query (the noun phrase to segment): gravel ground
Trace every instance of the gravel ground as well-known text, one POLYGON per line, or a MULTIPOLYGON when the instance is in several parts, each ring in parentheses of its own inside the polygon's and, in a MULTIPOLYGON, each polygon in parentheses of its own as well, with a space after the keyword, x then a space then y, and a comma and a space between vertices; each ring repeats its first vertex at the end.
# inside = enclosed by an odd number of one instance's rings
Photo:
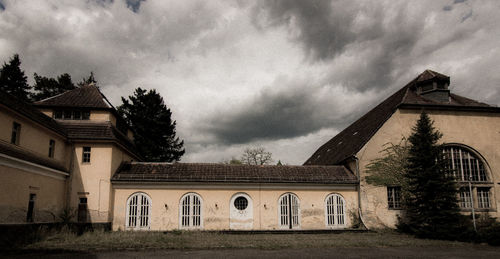
POLYGON ((49 253, 38 252, 34 253, 2 255, 0 258, 69 258, 73 259, 102 258, 119 258, 123 259, 132 258, 222 258, 226 259, 233 258, 300 258, 500 258, 500 248, 478 245, 471 247, 412 247, 408 248, 404 247, 361 248, 314 248, 292 249, 265 250, 253 249, 187 250, 154 250, 132 251, 99 251, 83 253, 70 253, 62 251, 52 251, 49 253))

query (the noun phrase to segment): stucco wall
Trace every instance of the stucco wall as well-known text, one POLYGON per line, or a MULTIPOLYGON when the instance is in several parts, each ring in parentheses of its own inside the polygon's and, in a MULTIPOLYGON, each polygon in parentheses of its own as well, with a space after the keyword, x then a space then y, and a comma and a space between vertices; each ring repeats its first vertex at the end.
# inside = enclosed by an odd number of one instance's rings
POLYGON ((34 213, 34 222, 48 222, 59 221, 59 215, 64 206, 65 183, 65 179, 58 179, 6 166, 0 165, 0 181, 1 185, 0 192, 0 223, 19 223, 26 222, 27 212, 30 193, 36 194, 35 208, 34 213))
POLYGON ((346 225, 351 226, 351 213, 357 213, 357 194, 353 186, 350 191, 333 187, 319 188, 312 187, 296 189, 292 187, 286 188, 265 188, 259 189, 257 185, 251 187, 211 186, 202 187, 193 185, 192 188, 185 187, 166 186, 154 188, 143 186, 136 188, 125 188, 121 185, 114 185, 114 207, 113 230, 125 229, 126 209, 127 199, 136 192, 145 192, 152 200, 152 219, 151 230, 168 230, 179 229, 179 204, 183 195, 192 192, 199 194, 203 200, 202 209, 202 222, 204 230, 215 230, 230 229, 230 200, 237 193, 244 193, 251 197, 253 206, 253 217, 252 228, 257 230, 264 229, 268 230, 279 229, 278 216, 278 200, 281 195, 288 192, 296 194, 300 201, 300 229, 326 229, 325 218, 325 199, 328 194, 335 193, 342 195, 346 202, 346 225))
POLYGON ((55 146, 54 159, 65 164, 69 167, 68 156, 69 147, 61 136, 40 125, 33 122, 12 112, 5 110, 1 106, 0 119, 0 140, 10 143, 11 139, 13 123, 15 121, 21 125, 21 132, 18 145, 40 155, 41 156, 48 157, 49 146, 49 142, 51 139, 55 140, 56 145, 55 146))
MULTIPOLYGON (((383 148, 383 145, 390 142, 397 144, 404 137, 408 137, 411 133, 411 129, 416 123, 420 115, 420 110, 398 110, 378 131, 357 154, 360 162, 361 184, 360 182, 361 194, 361 205, 365 222, 370 227, 394 227, 396 223, 396 215, 400 212, 396 210, 389 210, 387 203, 387 188, 368 185, 365 180, 366 173, 366 167, 372 160, 381 156, 380 152, 383 148)), ((464 144, 478 151, 485 159, 489 166, 489 171, 494 183, 498 182, 500 178, 500 114, 451 111, 427 111, 434 123, 434 127, 444 134, 440 141, 442 143, 459 143, 464 144)), ((500 190, 498 185, 494 184, 492 195, 495 200, 492 205, 494 208, 490 214, 495 217, 498 216, 496 209, 499 205, 498 194, 500 190)))

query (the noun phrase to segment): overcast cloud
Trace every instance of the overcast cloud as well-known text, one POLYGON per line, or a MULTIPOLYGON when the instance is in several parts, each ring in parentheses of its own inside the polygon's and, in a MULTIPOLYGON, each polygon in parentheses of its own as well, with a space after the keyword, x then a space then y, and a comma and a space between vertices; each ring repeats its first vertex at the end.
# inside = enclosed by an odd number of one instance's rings
POLYGON ((150 0, 24 1, 0 0, 0 61, 7 61, 15 52, 20 54, 23 68, 32 82, 33 72, 49 77, 69 72, 76 82, 94 70, 102 90, 115 105, 119 105, 121 96, 130 95, 136 87, 155 88, 161 93, 177 121, 179 136, 185 140, 186 150, 182 162, 217 162, 239 156, 245 147, 260 145, 271 151, 275 159, 291 164, 301 164, 321 145, 368 110, 428 68, 451 76, 451 89, 455 93, 495 105, 500 104, 500 25, 500 1, 467 1, 463 0, 427 1, 304 1, 300 0, 264 1, 154 1, 150 0))

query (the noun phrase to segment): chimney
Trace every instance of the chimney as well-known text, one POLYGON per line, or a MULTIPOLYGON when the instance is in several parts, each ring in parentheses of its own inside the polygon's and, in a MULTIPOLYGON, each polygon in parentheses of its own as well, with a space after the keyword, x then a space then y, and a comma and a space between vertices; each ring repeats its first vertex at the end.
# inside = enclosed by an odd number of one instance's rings
POLYGON ((421 74, 417 78, 416 86, 417 94, 427 99, 437 102, 444 103, 448 103, 450 100, 450 92, 449 87, 450 81, 450 77, 430 70, 426 70, 421 74))

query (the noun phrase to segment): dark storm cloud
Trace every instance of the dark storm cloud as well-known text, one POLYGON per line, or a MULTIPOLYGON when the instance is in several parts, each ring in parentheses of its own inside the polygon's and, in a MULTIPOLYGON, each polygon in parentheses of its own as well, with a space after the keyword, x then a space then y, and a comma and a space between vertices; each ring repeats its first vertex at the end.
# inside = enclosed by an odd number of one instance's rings
POLYGON ((226 112, 222 116, 218 115, 207 119, 206 127, 201 129, 214 135, 218 141, 228 144, 236 144, 247 143, 258 140, 276 140, 307 135, 325 127, 342 128, 359 116, 365 109, 355 109, 348 112, 342 104, 346 100, 340 101, 342 97, 336 98, 333 91, 325 91, 307 86, 307 83, 295 82, 286 82, 286 80, 280 80, 274 84, 287 84, 287 87, 280 90, 273 90, 273 86, 266 87, 246 104, 226 112))
POLYGON ((5 10, 5 4, 0 0, 0 10, 5 10))
POLYGON ((145 0, 126 0, 127 7, 133 11, 133 12, 137 13, 139 11, 141 3, 142 2, 147 1, 145 0))
POLYGON ((388 13, 381 5, 365 5, 355 1, 344 2, 332 1, 290 1, 282 0, 280 1, 263 1, 254 8, 254 22, 258 27, 273 26, 285 26, 289 28, 291 37, 302 46, 309 60, 314 62, 318 61, 329 62, 343 55, 360 56, 361 58, 353 65, 348 64, 340 69, 333 71, 329 77, 330 81, 343 83, 343 86, 355 91, 364 91, 375 88, 387 88, 393 80, 391 73, 394 69, 396 58, 411 52, 418 40, 424 24, 424 19, 412 20, 408 17, 408 6, 401 5, 395 14, 388 13))

